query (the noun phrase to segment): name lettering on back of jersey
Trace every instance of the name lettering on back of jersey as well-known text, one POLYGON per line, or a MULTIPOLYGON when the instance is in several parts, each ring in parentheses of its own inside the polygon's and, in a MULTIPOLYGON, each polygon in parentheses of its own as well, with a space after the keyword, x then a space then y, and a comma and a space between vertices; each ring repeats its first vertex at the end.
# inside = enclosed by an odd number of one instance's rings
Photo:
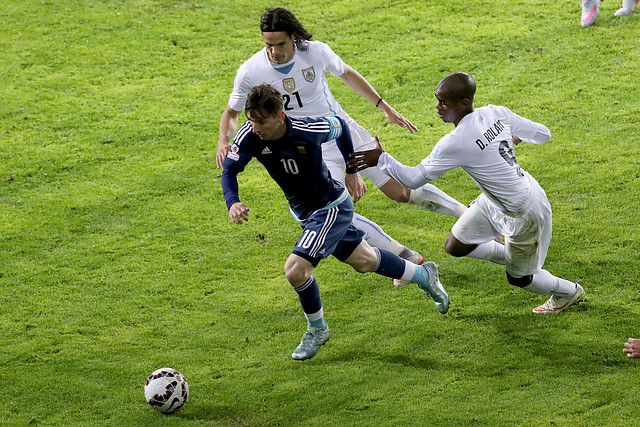
POLYGON ((485 131, 483 135, 486 140, 486 145, 480 138, 475 141, 478 147, 482 150, 487 147, 490 143, 494 141, 497 137, 506 127, 498 119, 490 128, 485 131))
POLYGON ((295 90, 296 86, 296 84, 294 78, 290 77, 290 78, 283 79, 282 84, 283 84, 283 88, 290 93, 291 93, 295 90))
POLYGON ((314 81, 316 76, 315 71, 313 67, 310 67, 302 70, 303 77, 304 77, 306 81, 310 82, 310 83, 314 81))

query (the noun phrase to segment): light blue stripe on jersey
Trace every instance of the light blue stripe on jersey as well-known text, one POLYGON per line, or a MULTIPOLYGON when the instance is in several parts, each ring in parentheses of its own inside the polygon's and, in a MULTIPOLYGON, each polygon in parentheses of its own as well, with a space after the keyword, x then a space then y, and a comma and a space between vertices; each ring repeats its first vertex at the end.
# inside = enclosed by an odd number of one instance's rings
MULTIPOLYGON (((323 210, 326 210, 332 208, 340 204, 346 200, 349 196, 349 194, 346 188, 345 188, 342 194, 336 199, 332 202, 325 206, 313 212, 315 212, 323 210)), ((296 215, 294 211, 290 208, 290 212, 296 221, 301 222, 303 221, 296 215)))
POLYGON ((342 125, 340 121, 337 117, 326 117, 326 118, 329 122, 331 126, 331 132, 328 138, 329 140, 333 140, 341 136, 342 134, 342 125))

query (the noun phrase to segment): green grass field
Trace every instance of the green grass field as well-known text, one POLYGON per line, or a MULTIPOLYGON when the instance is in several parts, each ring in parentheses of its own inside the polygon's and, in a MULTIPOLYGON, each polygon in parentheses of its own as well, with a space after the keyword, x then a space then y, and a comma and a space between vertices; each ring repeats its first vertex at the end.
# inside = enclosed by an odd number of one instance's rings
MULTIPOLYGON (((0 425, 338 425, 619 426, 637 423, 640 406, 640 361, 626 359, 621 350, 627 337, 639 337, 640 185, 640 14, 614 18, 620 0, 605 1, 596 27, 580 28, 578 0, 446 0, 236 1, 137 1, 5 0, 0 9, 0 380, 0 425), (285 281, 282 265, 300 234, 281 193, 256 161, 241 176, 241 198, 251 209, 251 222, 240 227, 229 222, 215 164, 218 124, 239 65, 263 45, 258 25, 262 12, 275 5, 291 8, 318 40, 325 41, 421 130, 415 135, 386 123, 383 115, 332 76, 329 81, 334 95, 358 122, 382 137, 387 149, 405 164, 417 164, 451 127, 438 121, 433 91, 440 78, 453 71, 469 71, 479 82, 475 105, 500 104, 549 127, 554 138, 544 146, 518 146, 519 161, 546 189, 554 210, 554 236, 545 267, 556 275, 580 281, 587 292, 584 300, 560 316, 535 317, 530 310, 547 299, 507 285, 500 266, 446 255, 442 244, 455 220, 391 201, 372 186, 356 208, 402 242, 438 263, 453 306, 443 317, 415 287, 394 289, 389 278, 357 274, 333 258, 321 263, 316 273, 333 337, 314 359, 296 363, 289 358, 306 326, 296 295, 285 281), (148 374, 164 365, 181 370, 190 382, 191 400, 175 415, 163 416, 144 403, 143 384, 148 374)), ((463 172, 453 171, 435 184, 466 204, 480 192, 463 172)))

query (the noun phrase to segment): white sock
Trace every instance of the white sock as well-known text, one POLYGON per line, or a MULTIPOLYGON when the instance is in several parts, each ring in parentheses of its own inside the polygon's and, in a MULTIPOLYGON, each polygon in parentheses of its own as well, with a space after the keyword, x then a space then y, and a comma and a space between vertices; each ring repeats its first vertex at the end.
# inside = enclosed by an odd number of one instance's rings
POLYGON ((411 204, 417 205, 426 210, 445 215, 456 217, 460 217, 467 208, 455 199, 448 195, 438 188, 431 184, 425 184, 425 185, 415 190, 411 190, 409 202, 411 204))
POLYGON ((532 293, 545 295, 550 294, 560 296, 568 296, 574 294, 576 290, 576 284, 567 280, 555 276, 545 270, 540 270, 539 272, 533 275, 532 283, 526 287, 524 289, 532 293))
POLYGON ((417 265, 412 263, 405 260, 405 269, 403 274, 400 280, 410 281, 414 276, 417 268, 421 268, 422 270, 422 267, 418 266, 417 265))
POLYGON ((497 264, 501 265, 505 265, 505 247, 495 241, 492 241, 478 245, 471 253, 465 256, 473 258, 490 261, 497 264))
POLYGON ((405 247, 392 238, 382 230, 380 226, 365 217, 354 212, 354 216, 352 222, 354 226, 364 232, 364 238, 370 246, 385 249, 397 255, 398 255, 403 251, 405 247))

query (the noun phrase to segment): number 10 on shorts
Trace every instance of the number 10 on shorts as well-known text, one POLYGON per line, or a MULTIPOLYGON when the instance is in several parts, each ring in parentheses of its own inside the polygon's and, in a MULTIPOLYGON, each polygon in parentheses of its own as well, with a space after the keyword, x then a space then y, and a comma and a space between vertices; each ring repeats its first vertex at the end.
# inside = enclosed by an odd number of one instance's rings
POLYGON ((305 229, 302 236, 301 237, 297 243, 296 246, 300 247, 304 249, 309 249, 309 248, 313 243, 317 234, 317 232, 312 230, 306 229, 305 229))

